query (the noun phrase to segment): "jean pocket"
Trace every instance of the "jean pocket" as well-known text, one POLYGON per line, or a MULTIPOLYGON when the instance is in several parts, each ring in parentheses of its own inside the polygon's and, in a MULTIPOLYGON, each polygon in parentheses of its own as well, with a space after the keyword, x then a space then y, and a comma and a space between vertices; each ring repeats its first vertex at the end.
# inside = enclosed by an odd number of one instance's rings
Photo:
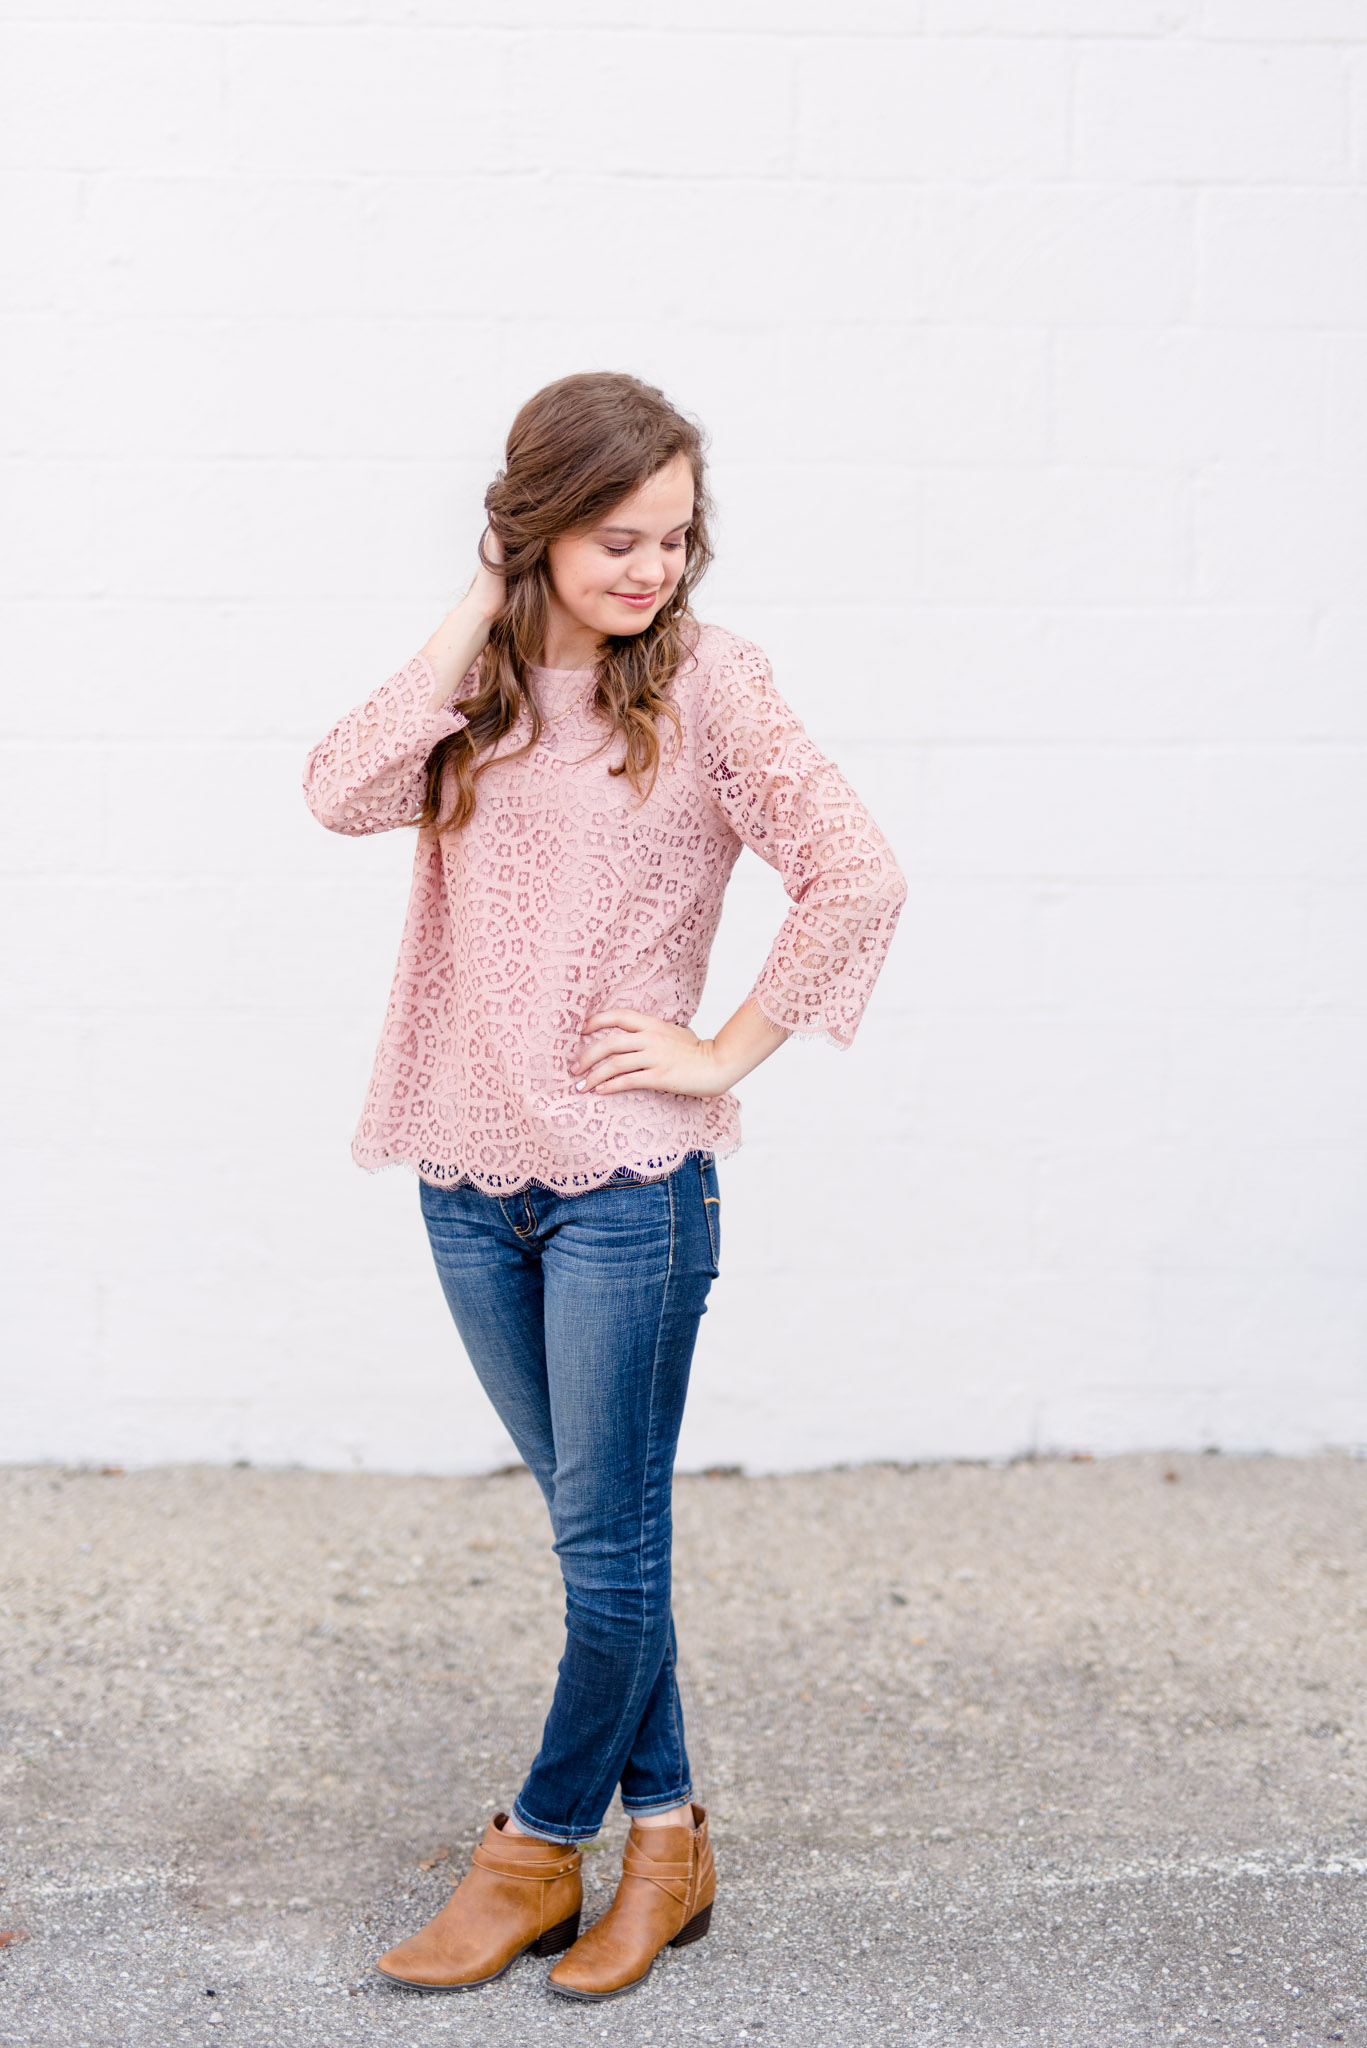
POLYGON ((719 1189, 714 1154, 701 1152, 697 1157, 704 1216, 706 1220, 711 1258, 711 1268, 715 1276, 719 1271, 720 1243, 720 1204, 719 1189))

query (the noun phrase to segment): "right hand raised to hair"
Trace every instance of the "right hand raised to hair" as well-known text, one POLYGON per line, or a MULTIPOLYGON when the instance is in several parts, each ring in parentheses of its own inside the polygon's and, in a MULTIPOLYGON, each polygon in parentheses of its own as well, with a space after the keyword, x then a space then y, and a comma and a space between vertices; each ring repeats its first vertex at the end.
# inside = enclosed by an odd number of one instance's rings
POLYGON ((421 649, 433 669, 437 684, 427 707, 432 713, 444 708, 488 640, 491 623, 506 601, 506 579, 499 570, 504 558, 501 542, 491 525, 483 535, 483 551, 491 567, 481 560, 467 592, 421 649))
POLYGON ((482 535, 482 555, 464 601, 478 610, 490 622, 502 608, 506 597, 506 578, 498 571, 505 559, 502 543, 491 522, 482 535))

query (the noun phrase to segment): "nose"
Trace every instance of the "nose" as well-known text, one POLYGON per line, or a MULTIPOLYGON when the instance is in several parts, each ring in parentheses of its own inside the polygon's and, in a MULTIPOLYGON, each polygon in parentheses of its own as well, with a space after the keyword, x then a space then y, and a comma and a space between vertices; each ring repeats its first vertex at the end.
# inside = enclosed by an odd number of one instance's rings
POLYGON ((634 559, 627 573, 627 582, 645 591, 655 589, 666 580, 663 555, 658 550, 653 557, 644 553, 634 559))

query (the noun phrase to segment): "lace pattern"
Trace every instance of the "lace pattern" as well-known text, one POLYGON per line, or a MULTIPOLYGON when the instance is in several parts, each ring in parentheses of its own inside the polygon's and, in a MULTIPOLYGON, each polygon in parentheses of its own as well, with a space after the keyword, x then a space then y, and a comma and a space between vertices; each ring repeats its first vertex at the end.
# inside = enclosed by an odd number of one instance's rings
MULTIPOLYGON (((774 686, 768 661, 754 645, 709 625, 670 686, 683 734, 661 721, 663 764, 644 802, 624 775, 609 774, 623 749, 592 709, 589 672, 536 670, 531 683, 548 724, 532 752, 509 759, 528 734, 523 726, 507 736, 479 780, 475 815, 459 833, 420 834, 399 960, 353 1155, 367 1169, 405 1161, 434 1184, 472 1183, 505 1195, 533 1180, 566 1192, 601 1185, 621 1166, 657 1178, 694 1150, 731 1151, 740 1140, 735 1096, 699 1099, 645 1090, 595 1097, 575 1094, 568 1072, 584 1017, 609 1006, 634 1006, 685 1025, 698 1005, 727 880, 744 844, 779 871, 792 904, 750 994, 772 1021, 793 1032, 849 1045, 884 960, 906 888, 889 845, 835 764, 820 752, 774 686)), ((413 823, 422 805, 428 757, 439 739, 466 723, 457 703, 474 685, 473 670, 450 705, 428 712, 436 677, 419 655, 343 719, 308 756, 304 793, 315 816, 329 829, 357 835, 413 823)))

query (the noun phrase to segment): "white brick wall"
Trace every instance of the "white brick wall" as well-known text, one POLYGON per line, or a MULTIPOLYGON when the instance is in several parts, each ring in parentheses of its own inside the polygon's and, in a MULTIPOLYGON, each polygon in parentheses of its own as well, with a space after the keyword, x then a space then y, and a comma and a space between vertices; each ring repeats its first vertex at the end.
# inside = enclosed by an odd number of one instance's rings
MULTIPOLYGON (((1367 14, 1358 0, 700 0, 673 26, 612 0, 7 0, 0 23, 0 327, 6 407, 4 827, 9 1279, 3 1456, 129 1461, 202 1457, 470 1470, 509 1455, 450 1333, 407 1176, 361 1177, 346 1152, 388 988, 412 839, 333 840, 307 818, 297 788, 306 745, 420 643, 464 581, 484 486, 515 405, 566 369, 625 365, 663 383, 712 427, 724 549, 703 609, 767 646, 785 688, 894 833, 912 883, 903 931, 859 1043, 847 1057, 793 1046, 743 1086, 749 1144, 724 1170, 726 1269, 705 1324, 684 1459, 756 1466, 1182 1443, 1284 1449, 1367 1442, 1367 1019, 1367 14)), ((703 1016, 717 1022, 745 988, 782 908, 774 878, 747 857, 738 871, 703 1016)))

